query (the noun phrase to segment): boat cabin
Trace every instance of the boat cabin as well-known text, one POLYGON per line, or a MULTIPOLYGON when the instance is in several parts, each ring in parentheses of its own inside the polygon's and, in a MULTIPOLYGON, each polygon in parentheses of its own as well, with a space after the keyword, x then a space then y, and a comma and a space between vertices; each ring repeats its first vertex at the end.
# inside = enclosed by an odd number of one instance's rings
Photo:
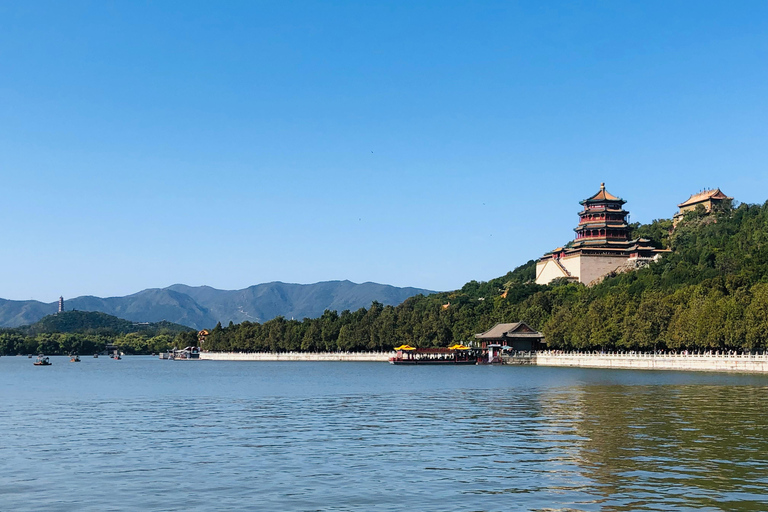
POLYGON ((456 345, 449 347, 417 348, 407 345, 403 345, 399 347, 395 347, 396 352, 394 357, 390 358, 390 364, 397 364, 470 364, 474 365, 477 361, 477 356, 476 351, 467 346, 461 345, 456 345))

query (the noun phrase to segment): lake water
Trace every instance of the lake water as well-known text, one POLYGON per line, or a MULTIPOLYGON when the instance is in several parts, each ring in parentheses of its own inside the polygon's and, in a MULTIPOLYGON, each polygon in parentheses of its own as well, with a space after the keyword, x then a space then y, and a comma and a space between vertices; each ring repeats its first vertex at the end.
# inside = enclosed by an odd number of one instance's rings
POLYGON ((83 359, 79 364, 54 356, 50 367, 34 367, 27 357, 0 357, 0 510, 97 511, 124 510, 393 511, 507 511, 768 510, 768 377, 726 374, 620 371, 531 367, 402 367, 380 363, 174 362, 145 357, 83 359))

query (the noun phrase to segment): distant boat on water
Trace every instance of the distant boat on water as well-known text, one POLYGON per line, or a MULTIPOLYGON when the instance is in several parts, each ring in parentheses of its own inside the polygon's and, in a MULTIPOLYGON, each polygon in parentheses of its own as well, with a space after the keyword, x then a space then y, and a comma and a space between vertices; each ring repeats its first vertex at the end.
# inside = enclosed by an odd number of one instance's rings
POLYGON ((188 346, 181 350, 175 349, 165 353, 160 353, 160 358, 163 359, 184 361, 195 360, 199 360, 200 356, 200 347, 196 347, 188 346))
POLYGON ((41 353, 37 358, 37 359, 33 364, 36 366, 47 366, 52 364, 47 356, 42 355, 41 353))

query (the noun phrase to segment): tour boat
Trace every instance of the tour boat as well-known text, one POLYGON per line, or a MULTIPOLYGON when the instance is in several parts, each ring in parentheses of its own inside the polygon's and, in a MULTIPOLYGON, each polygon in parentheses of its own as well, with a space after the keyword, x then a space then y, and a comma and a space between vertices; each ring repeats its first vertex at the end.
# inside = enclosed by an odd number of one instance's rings
POLYGON ((407 345, 403 345, 394 348, 396 355, 389 359, 390 364, 399 365, 473 365, 477 364, 477 356, 474 350, 469 347, 457 344, 446 348, 442 347, 434 348, 417 348, 407 345))
POLYGON ((181 350, 173 349, 169 354, 168 359, 182 361, 199 360, 200 356, 200 347, 195 347, 189 346, 181 350))
POLYGON ((42 354, 37 357, 37 359, 33 364, 36 366, 45 366, 50 365, 52 364, 49 359, 48 357, 44 356, 42 354))

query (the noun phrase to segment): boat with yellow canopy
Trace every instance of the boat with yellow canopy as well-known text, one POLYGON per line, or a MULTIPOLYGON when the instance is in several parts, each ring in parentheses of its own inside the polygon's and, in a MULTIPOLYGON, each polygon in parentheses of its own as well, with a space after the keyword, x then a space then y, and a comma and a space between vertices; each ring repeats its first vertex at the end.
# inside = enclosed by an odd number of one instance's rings
POLYGON ((391 364, 400 365, 470 365, 477 364, 477 354, 475 354, 475 350, 468 346, 460 344, 455 344, 449 347, 441 347, 421 348, 413 347, 409 345, 403 345, 393 348, 396 352, 394 356, 389 359, 391 364))

